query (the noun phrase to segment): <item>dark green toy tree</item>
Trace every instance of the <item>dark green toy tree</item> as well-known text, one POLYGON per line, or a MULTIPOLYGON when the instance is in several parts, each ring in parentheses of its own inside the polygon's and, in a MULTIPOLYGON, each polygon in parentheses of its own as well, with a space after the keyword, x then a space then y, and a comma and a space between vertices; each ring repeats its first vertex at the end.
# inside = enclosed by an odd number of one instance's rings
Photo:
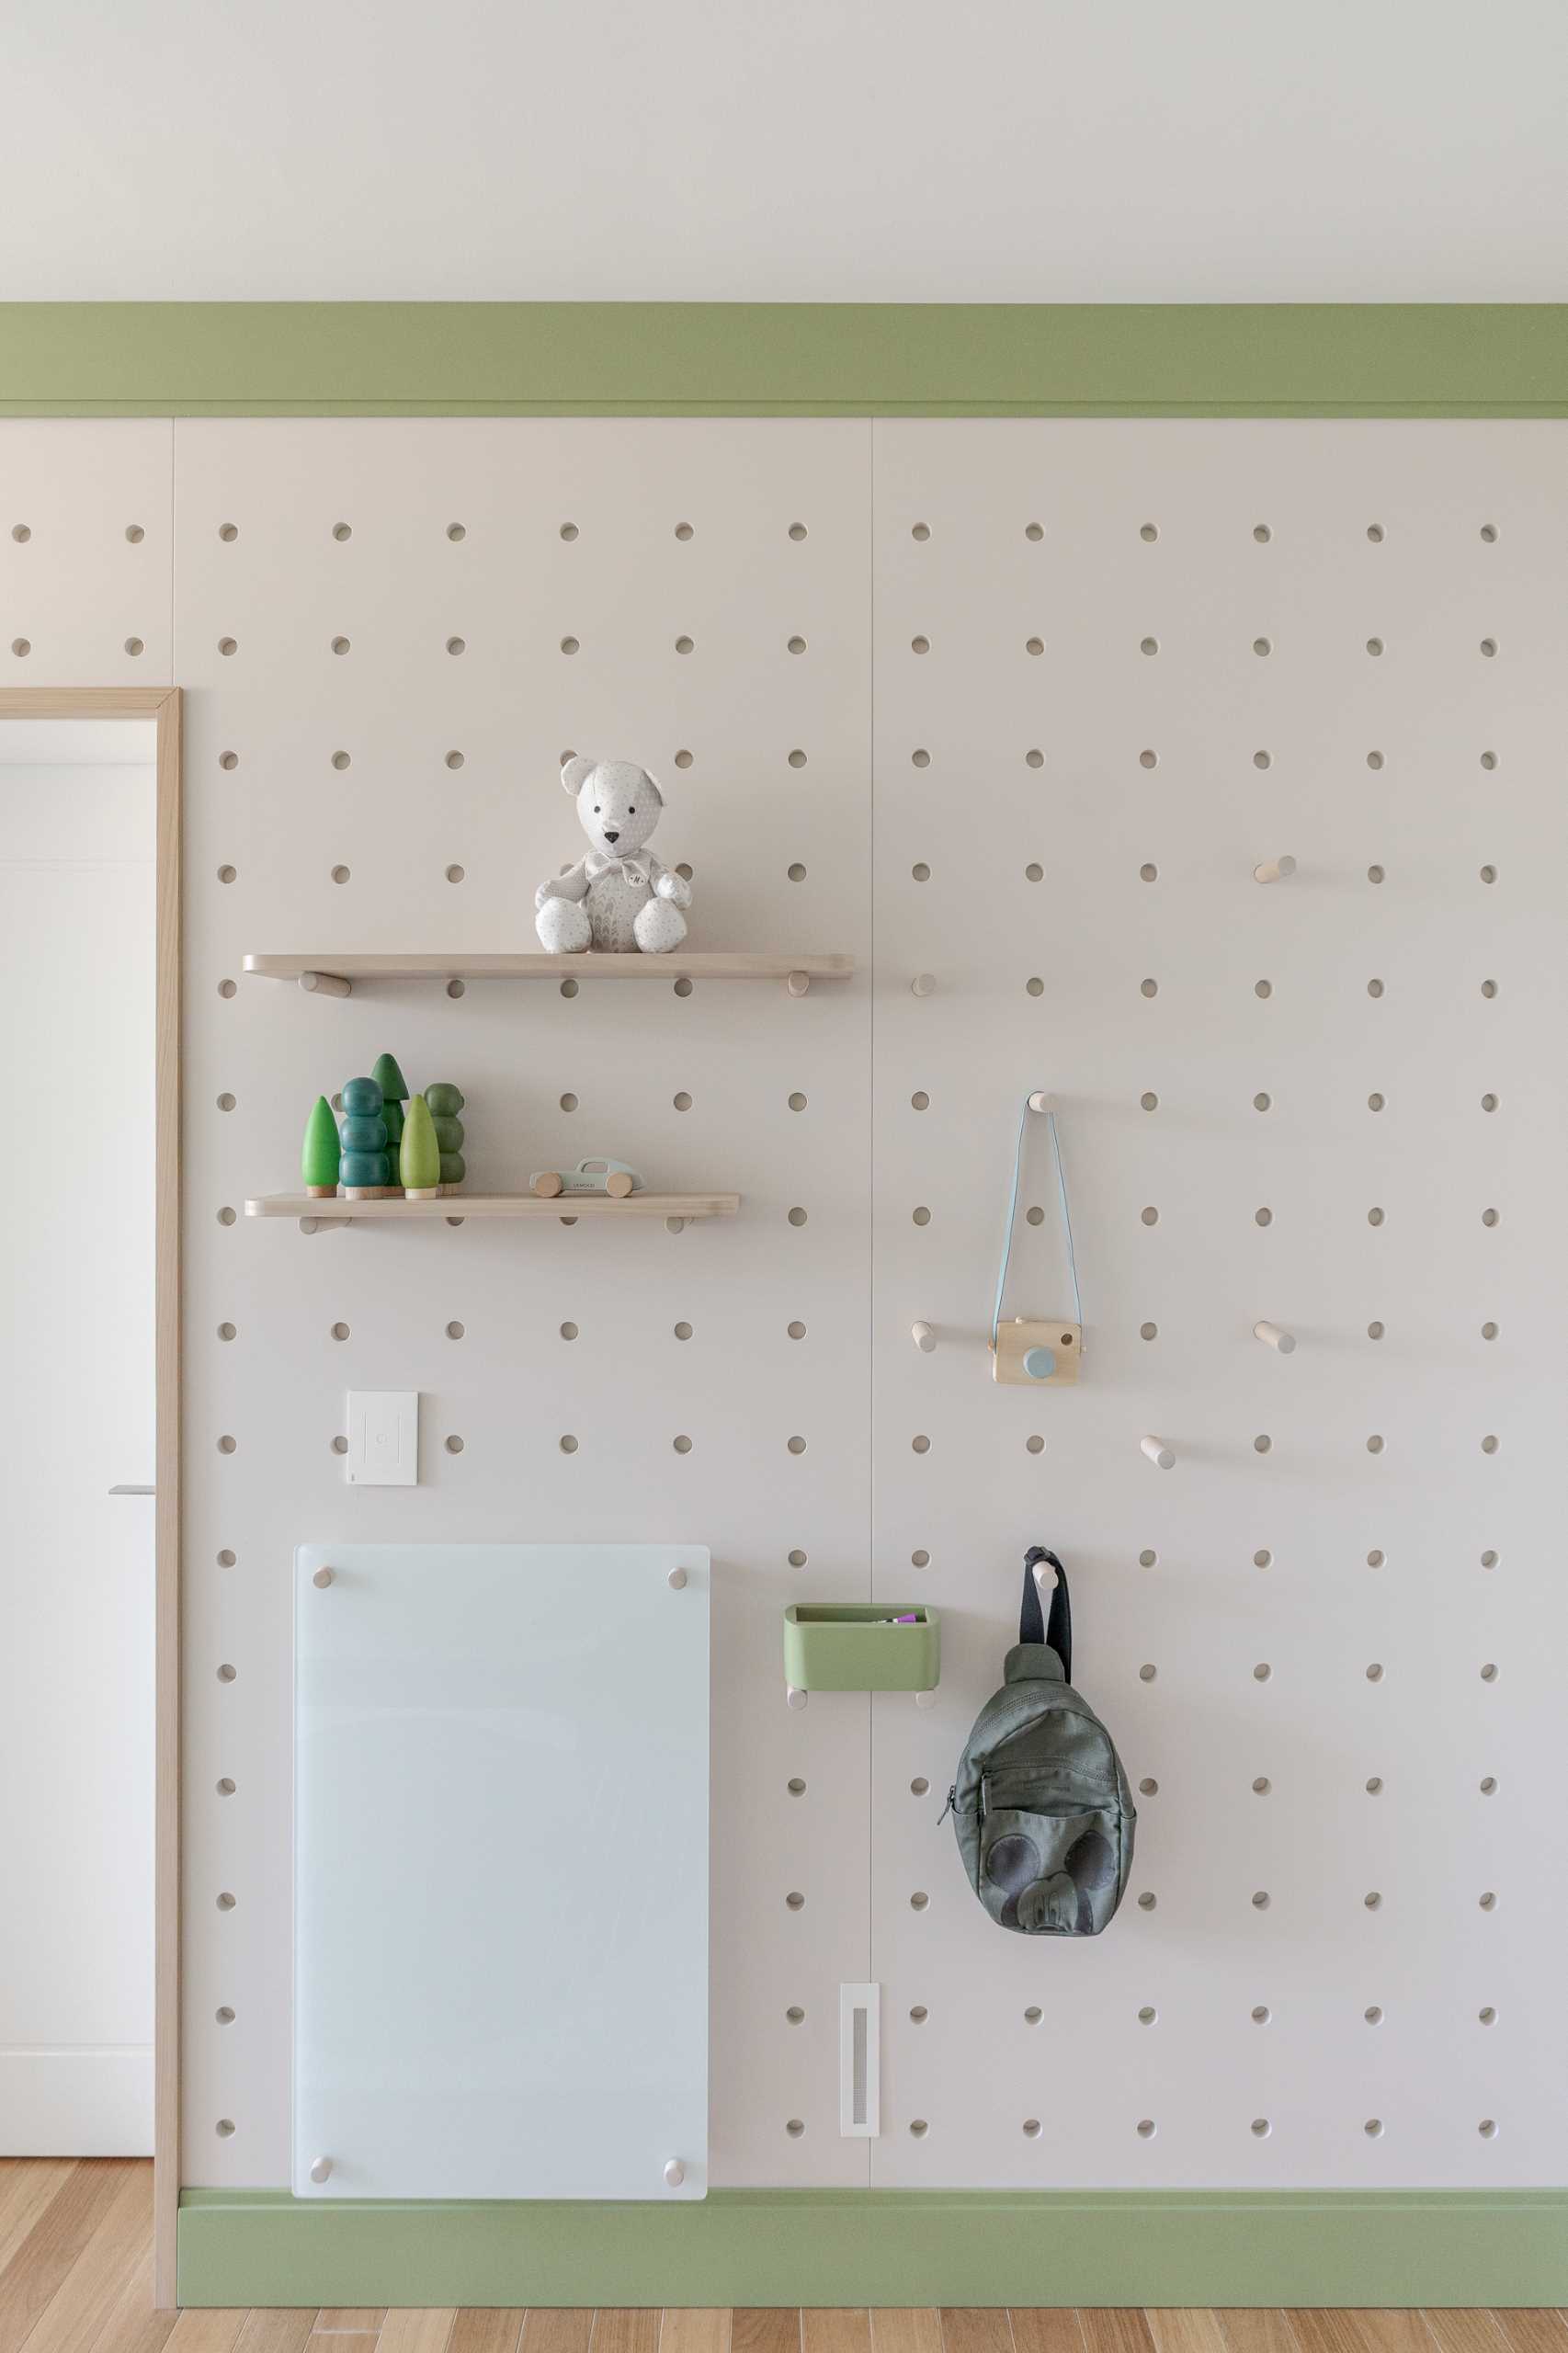
POLYGON ((464 1129, 460 1115, 465 1104, 462 1093, 453 1083, 437 1082, 425 1089, 425 1099, 432 1118, 441 1158, 440 1177, 443 1191, 456 1190, 466 1177, 466 1164, 463 1156, 464 1129))
POLYGON ((407 1100, 410 1092, 395 1057, 383 1051, 374 1063, 370 1074, 380 1089, 381 1099, 381 1109, 387 1128, 387 1141, 393 1174, 397 1171, 398 1158, 404 1121, 403 1103, 407 1100))

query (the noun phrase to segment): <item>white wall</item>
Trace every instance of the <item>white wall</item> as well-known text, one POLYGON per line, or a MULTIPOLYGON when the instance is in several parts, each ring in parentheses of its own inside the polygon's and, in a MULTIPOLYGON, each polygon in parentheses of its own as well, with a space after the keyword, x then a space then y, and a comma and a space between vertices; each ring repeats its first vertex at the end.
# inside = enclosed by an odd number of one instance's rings
MULTIPOLYGON (((1562 1599, 1555 1556, 1563 931, 1562 427, 1549 424, 180 423, 172 433, 179 593, 172 612, 167 426, 6 426, 3 506, 49 526, 0 551, 1 643, 29 634, 28 679, 176 676, 188 689, 186 2177, 236 2186, 287 2178, 290 1554, 299 1540, 624 1537, 708 1541, 715 1552, 714 2183, 1452 2185, 1557 2182, 1563 1892, 1551 1869, 1562 1599), (554 765, 565 747, 634 751, 670 788, 659 847, 694 866, 699 942, 850 949, 868 962, 846 990, 479 986, 318 998, 237 977, 246 949, 528 945, 532 886, 573 845, 554 765), (1005 1936, 966 1891, 939 1804, 962 1733, 999 1674, 1025 1542, 1052 1541, 1074 1568, 1080 1670, 1144 1793, 1132 1893, 1103 1940, 1060 1948, 1005 1936), (733 1227, 299 1232, 220 1213, 290 1181, 304 1109, 381 1050, 467 1088, 475 1181, 605 1146, 664 1182, 735 1185, 746 1199, 733 1227), (1045 1397, 992 1386, 983 1347, 1017 1099, 1035 1084, 1062 1095, 1090 1339, 1084 1386, 1045 1397), (781 1699, 781 1604, 868 1593, 940 1606, 948 1636, 940 1703, 781 1699), (332 1448, 350 1380, 426 1393, 424 1485, 351 1495, 332 1448), (836 1985, 869 1975, 885 1985, 884 2138, 837 2138, 836 1985), (1291 885, 1258 888, 1252 865, 1284 850, 1302 862, 1291 885), (1301 1331, 1289 1360, 1250 1338, 1258 1315, 1301 1331), (1177 1449, 1168 1475, 1138 1454, 1146 1429, 1177 1449)), ((1048 1227, 1024 1227, 1011 1303, 1048 1314, 1066 1303, 1048 1227)))
POLYGON ((0 161, 0 279, 10 300, 612 300, 1055 301, 1554 301, 1562 297, 1568 193, 1568 24, 1551 0, 1496 0, 1483 21, 1455 0, 1326 0, 1309 14, 1233 0, 1094 8, 1055 0, 858 0, 611 3, 608 0, 452 0, 437 17, 413 0, 380 0, 372 14, 337 0, 275 0, 266 10, 193 8, 187 0, 33 0, 7 21, 8 124, 0 161))

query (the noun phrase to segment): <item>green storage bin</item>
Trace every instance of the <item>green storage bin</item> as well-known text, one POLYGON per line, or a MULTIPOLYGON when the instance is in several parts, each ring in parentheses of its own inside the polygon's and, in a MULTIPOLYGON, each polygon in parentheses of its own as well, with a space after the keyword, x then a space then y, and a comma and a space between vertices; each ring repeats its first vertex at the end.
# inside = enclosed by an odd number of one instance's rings
POLYGON ((912 1603, 789 1606, 785 1609, 784 1646, 786 1683, 804 1691, 923 1691, 936 1688, 939 1679, 940 1643, 938 1612, 912 1603), (902 1625, 885 1622, 913 1610, 916 1623, 902 1625))

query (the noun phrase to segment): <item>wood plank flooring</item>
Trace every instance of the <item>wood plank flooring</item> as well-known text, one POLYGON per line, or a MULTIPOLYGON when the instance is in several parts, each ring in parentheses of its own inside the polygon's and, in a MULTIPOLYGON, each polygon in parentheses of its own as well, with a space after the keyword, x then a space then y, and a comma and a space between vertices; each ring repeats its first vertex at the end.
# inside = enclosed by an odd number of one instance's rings
POLYGON ((497 2309, 383 2310, 372 2308, 154 2312, 151 2301, 151 2165, 137 2160, 0 2159, 0 2353, 1568 2353, 1568 2317, 1557 2311, 999 2309, 497 2309))

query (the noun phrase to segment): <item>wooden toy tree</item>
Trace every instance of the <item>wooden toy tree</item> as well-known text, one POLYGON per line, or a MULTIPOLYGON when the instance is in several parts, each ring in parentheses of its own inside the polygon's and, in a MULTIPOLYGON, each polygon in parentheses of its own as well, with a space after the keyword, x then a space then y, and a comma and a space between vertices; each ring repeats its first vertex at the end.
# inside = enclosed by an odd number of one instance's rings
POLYGON ((406 1199, 435 1199, 440 1191, 441 1157, 433 1120, 425 1097, 416 1094, 410 1101, 400 1146, 400 1174, 406 1199))
POLYGON ((409 1095, 409 1090, 395 1057, 383 1051, 377 1059, 369 1074, 381 1091, 381 1108, 387 1130, 387 1142, 395 1175, 404 1120, 403 1105, 409 1095))
POLYGON ((440 1155, 440 1180, 443 1192, 456 1191, 466 1176, 466 1164, 463 1156, 464 1129, 460 1115, 465 1106, 462 1092, 452 1083, 437 1082, 425 1089, 425 1100, 432 1117, 440 1155))
POLYGON ((343 1153, 340 1174, 345 1196, 349 1199, 374 1199, 392 1191, 392 1167, 381 1085, 374 1077, 351 1078, 343 1087, 341 1097, 345 1114, 342 1131, 343 1153))
POLYGON ((314 1198, 336 1195, 341 1158, 341 1146, 337 1125, 327 1097, 319 1096, 308 1118, 301 1153, 301 1175, 307 1193, 314 1198))

